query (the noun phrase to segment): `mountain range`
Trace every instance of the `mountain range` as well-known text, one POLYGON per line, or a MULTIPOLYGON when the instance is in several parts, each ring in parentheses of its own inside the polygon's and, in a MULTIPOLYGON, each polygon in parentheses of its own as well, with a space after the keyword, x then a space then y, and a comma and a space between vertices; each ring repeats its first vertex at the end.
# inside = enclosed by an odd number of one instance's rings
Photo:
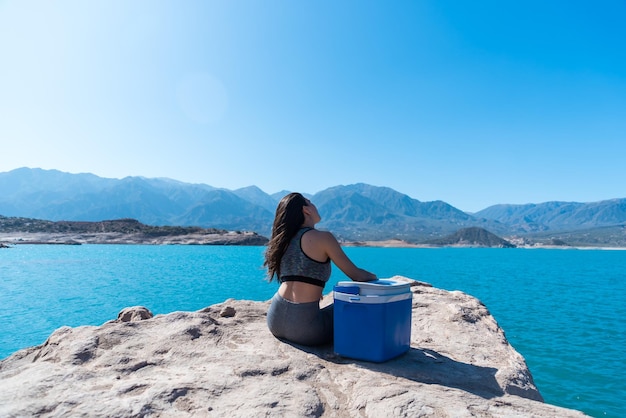
MULTIPOLYGON (((95 221, 132 218, 148 225, 163 226, 193 226, 239 231, 253 231, 269 237, 275 209, 278 202, 288 191, 268 195, 256 186, 232 190, 201 184, 193 184, 165 178, 128 177, 120 179, 103 178, 89 173, 75 174, 36 168, 20 168, 0 174, 0 215, 34 218, 55 221, 95 221)), ((323 219, 318 227, 330 230, 340 239, 348 241, 362 241, 395 239, 418 243, 448 236, 463 228, 480 227, 499 236, 524 238, 531 241, 562 240, 569 245, 605 245, 626 246, 626 198, 614 199, 591 203, 559 202, 520 205, 498 204, 474 213, 466 213, 442 201, 423 202, 389 188, 359 183, 332 187, 308 196, 315 203, 323 219)))

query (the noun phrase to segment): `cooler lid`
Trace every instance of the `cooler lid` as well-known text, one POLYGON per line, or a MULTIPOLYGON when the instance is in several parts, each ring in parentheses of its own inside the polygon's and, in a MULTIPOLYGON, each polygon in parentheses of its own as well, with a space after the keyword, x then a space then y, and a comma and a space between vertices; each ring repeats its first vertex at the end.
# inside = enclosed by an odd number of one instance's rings
POLYGON ((368 282, 344 281, 338 282, 334 289, 335 292, 352 294, 367 295, 387 295, 405 293, 410 293, 410 283, 388 279, 379 279, 374 281, 368 282))

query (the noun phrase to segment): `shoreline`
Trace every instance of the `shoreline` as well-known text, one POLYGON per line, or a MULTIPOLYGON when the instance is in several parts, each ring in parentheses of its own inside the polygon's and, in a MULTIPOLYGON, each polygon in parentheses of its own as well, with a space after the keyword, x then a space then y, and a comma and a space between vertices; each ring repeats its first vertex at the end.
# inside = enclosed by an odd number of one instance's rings
MULTIPOLYGON (((151 236, 140 233, 114 233, 110 232, 85 234, 59 233, 45 233, 13 232, 11 233, 0 233, 0 248, 10 248, 16 245, 77 245, 88 244, 161 245, 207 245, 262 246, 267 243, 267 238, 252 232, 229 232, 224 234, 214 233, 196 233, 180 235, 151 236)), ((406 241, 393 239, 377 241, 340 241, 342 247, 402 248, 422 248, 426 249, 447 248, 501 248, 467 244, 439 245, 410 243, 406 241)), ((626 250, 626 247, 598 246, 565 246, 536 244, 538 245, 516 245, 515 248, 534 250, 535 249, 571 250, 602 250, 615 251, 626 250)))
MULTIPOLYGON (((491 247, 476 245, 465 244, 447 245, 415 244, 400 240, 383 240, 381 241, 349 241, 341 242, 341 245, 345 247, 366 247, 389 248, 500 248, 498 247, 491 247)), ((517 245, 513 248, 528 249, 544 249, 567 250, 626 250, 626 247, 614 247, 592 246, 571 246, 543 245, 540 244, 536 245, 517 245)))

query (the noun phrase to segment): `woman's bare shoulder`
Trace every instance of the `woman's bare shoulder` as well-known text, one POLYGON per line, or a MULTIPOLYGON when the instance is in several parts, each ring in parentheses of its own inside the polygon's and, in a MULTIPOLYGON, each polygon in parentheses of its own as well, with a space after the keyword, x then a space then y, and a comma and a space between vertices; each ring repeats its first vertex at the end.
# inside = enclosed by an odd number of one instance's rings
POLYGON ((321 239, 327 239, 334 236, 330 233, 330 232, 313 228, 310 229, 304 232, 303 236, 306 236, 310 238, 321 239))
POLYGON ((333 243, 337 242, 337 241, 335 237, 331 232, 327 231, 314 229, 310 232, 313 234, 311 234, 314 239, 328 243, 333 243))

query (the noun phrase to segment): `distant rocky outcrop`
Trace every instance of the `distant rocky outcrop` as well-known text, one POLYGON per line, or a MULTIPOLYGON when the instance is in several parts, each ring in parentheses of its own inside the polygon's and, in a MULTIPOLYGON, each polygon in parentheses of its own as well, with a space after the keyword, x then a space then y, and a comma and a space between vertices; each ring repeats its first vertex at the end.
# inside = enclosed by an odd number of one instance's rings
POLYGON ((516 247, 511 243, 482 228, 476 227, 462 228, 455 233, 442 238, 426 241, 425 244, 441 246, 460 246, 483 247, 512 248, 516 247))
POLYGON ((440 290, 418 282, 412 282, 413 298, 411 348, 406 354, 384 363, 357 361, 335 355, 331 345, 312 348, 283 342, 273 337, 266 327, 265 316, 269 302, 231 300, 194 312, 179 312, 153 316, 144 306, 123 310, 117 319, 99 326, 65 327, 56 330, 43 345, 22 350, 0 362, 0 417, 38 416, 141 417, 217 417, 232 416, 347 417, 426 416, 441 417, 482 416, 582 417, 582 413, 543 403, 523 358, 508 343, 503 332, 485 306, 466 293, 440 290))
POLYGON ((67 244, 71 245, 84 244, 184 244, 209 245, 265 245, 268 241, 266 237, 261 236, 253 232, 229 231, 212 228, 169 226, 152 226, 143 224, 134 219, 107 220, 98 222, 68 221, 52 221, 24 218, 0 216, 0 241, 16 244, 67 244))

